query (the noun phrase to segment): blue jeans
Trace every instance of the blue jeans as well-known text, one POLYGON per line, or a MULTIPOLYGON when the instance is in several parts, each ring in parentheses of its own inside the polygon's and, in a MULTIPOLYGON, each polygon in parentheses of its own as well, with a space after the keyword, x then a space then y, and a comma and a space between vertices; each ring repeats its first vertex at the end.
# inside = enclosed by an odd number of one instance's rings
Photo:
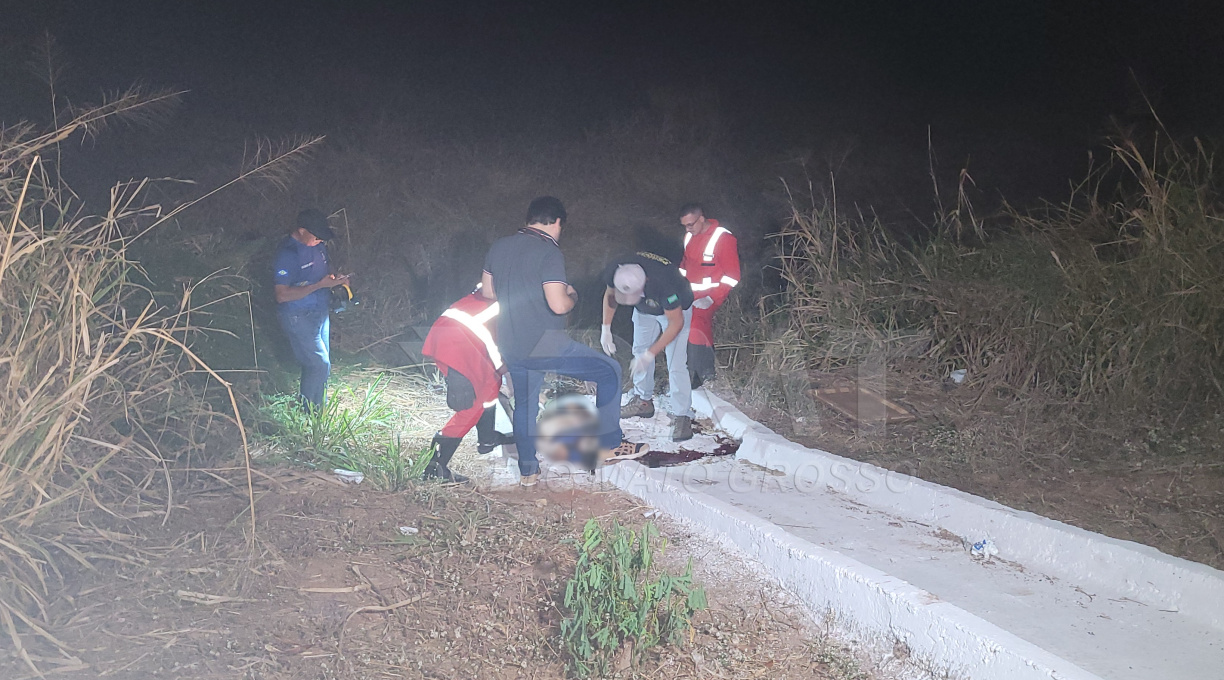
POLYGON ((324 404, 326 383, 330 373, 329 326, 329 312, 326 308, 316 310, 294 310, 290 311, 278 310, 278 316, 284 331, 289 340, 295 359, 301 367, 300 394, 303 402, 317 408, 324 404))
POLYGON ((513 427, 521 476, 531 475, 540 472, 535 443, 537 422, 539 411, 539 394, 542 388, 545 374, 551 372, 586 381, 594 381, 597 386, 596 404, 599 414, 599 443, 602 448, 614 448, 620 444, 622 437, 620 425, 621 369, 617 361, 582 344, 569 340, 558 352, 549 356, 535 356, 506 362, 514 390, 515 402, 513 427))

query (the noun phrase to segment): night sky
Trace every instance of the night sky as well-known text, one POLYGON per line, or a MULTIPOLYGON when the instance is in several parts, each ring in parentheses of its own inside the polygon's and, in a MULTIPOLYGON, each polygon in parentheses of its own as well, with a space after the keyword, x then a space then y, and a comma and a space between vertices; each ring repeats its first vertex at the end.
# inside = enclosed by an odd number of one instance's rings
POLYGON ((1079 158, 1109 130, 1111 115, 1127 123, 1144 115, 1140 86, 1174 131, 1209 136, 1219 131, 1224 100, 1224 3, 1183 1, 997 2, 874 0, 835 2, 465 2, 461 1, 235 2, 42 2, 4 2, 0 113, 6 121, 45 114, 45 94, 19 67, 42 31, 54 33, 71 67, 63 88, 81 98, 137 81, 189 89, 185 117, 231 127, 235 134, 337 133, 360 127, 381 116, 411 116, 445 134, 506 134, 579 129, 612 113, 634 110, 660 89, 704 93, 746 132, 779 147, 835 135, 850 136, 883 157, 889 144, 925 146, 928 126, 937 145, 953 156, 977 154, 999 168, 1000 183, 1064 186, 1079 158))

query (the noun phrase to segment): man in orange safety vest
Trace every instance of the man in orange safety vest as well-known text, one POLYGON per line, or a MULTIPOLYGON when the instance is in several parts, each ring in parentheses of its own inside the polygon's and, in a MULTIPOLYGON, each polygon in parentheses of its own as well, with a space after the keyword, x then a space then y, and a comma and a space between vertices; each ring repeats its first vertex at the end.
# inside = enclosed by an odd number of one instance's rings
POLYGON ((424 341, 421 353, 433 359, 446 380, 448 406, 456 412, 435 436, 432 445, 437 453, 425 472, 426 478, 440 478, 448 481, 465 482, 467 478, 450 470, 449 463, 463 437, 475 426, 477 431, 479 453, 490 453, 497 446, 513 442, 512 438, 495 430, 496 405, 505 368, 494 339, 496 319, 499 311, 498 303, 485 297, 479 289, 457 301, 436 320, 424 341))
POLYGON ((739 282, 741 274, 736 238, 715 219, 705 217, 702 206, 696 203, 689 203, 680 210, 681 222, 686 232, 684 239, 684 254, 680 268, 681 273, 691 284, 694 295, 693 311, 689 339, 688 363, 693 389, 715 376, 715 362, 712 323, 714 312, 724 303, 731 291, 739 282))

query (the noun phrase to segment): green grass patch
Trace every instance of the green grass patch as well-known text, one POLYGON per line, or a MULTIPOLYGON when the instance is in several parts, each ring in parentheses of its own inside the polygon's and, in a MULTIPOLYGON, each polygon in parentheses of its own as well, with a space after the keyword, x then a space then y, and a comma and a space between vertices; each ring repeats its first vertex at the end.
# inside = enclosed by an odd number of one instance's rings
POLYGON ((333 389, 321 410, 303 408, 296 395, 277 394, 265 397, 260 413, 267 426, 262 437, 288 460, 314 468, 332 469, 338 468, 362 473, 376 488, 392 491, 404 490, 412 481, 420 480, 434 453, 432 448, 415 451, 406 451, 396 427, 397 415, 385 396, 387 378, 380 375, 360 393, 343 384, 333 389))
POLYGON ((585 525, 574 575, 566 586, 564 603, 570 614, 561 624, 562 642, 572 676, 582 678, 605 675, 637 666, 648 651, 662 644, 680 644, 689 630, 692 614, 707 607, 704 589, 693 583, 691 562, 682 574, 674 575, 657 568, 655 552, 661 552, 666 543, 658 542, 658 530, 648 522, 639 533, 614 521, 607 531, 593 518, 585 525))

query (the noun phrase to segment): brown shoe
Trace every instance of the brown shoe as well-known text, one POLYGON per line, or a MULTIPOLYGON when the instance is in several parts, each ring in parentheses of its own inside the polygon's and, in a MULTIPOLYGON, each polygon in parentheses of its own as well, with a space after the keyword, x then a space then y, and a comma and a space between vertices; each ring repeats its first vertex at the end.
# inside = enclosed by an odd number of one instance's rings
POLYGON ((644 443, 637 443, 626 441, 622 441, 617 447, 610 449, 604 449, 600 451, 599 458, 599 463, 613 463, 628 460, 633 460, 641 457, 649 451, 649 445, 644 443))
POLYGON ((539 473, 530 475, 521 476, 520 481, 520 487, 534 487, 538 483, 539 473))
POLYGON ((636 417, 649 418, 653 417, 655 413, 654 405, 652 400, 643 400, 635 394, 626 404, 621 407, 620 416, 623 419, 636 417))
POLYGON ((690 416, 673 416, 671 438, 673 442, 679 442, 688 440, 693 437, 692 422, 690 416))

